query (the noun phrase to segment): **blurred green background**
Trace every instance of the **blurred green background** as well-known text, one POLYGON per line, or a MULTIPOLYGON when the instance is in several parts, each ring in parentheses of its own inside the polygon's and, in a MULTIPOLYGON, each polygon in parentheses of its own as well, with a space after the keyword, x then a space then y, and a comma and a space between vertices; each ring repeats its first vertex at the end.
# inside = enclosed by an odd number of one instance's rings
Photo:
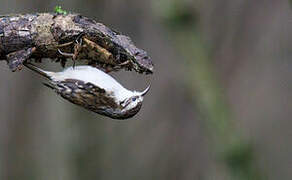
MULTIPOLYGON (((137 46, 147 51, 155 63, 155 73, 151 76, 143 76, 135 73, 121 72, 112 74, 127 88, 141 90, 151 83, 152 87, 139 114, 129 121, 114 121, 78 107, 60 98, 49 89, 41 85, 42 79, 38 76, 25 69, 21 72, 11 73, 4 62, 0 62, 0 179, 43 180, 78 180, 83 179, 118 180, 215 180, 244 180, 273 179, 290 180, 292 176, 292 133, 291 129, 292 105, 292 74, 291 49, 292 15, 289 0, 151 0, 147 1, 137 0, 44 0, 40 1, 26 0, 0 0, 0 14, 44 12, 52 11, 56 5, 61 5, 65 10, 80 13, 130 36, 137 46)), ((47 63, 45 68, 49 70, 60 70, 59 64, 47 63)))

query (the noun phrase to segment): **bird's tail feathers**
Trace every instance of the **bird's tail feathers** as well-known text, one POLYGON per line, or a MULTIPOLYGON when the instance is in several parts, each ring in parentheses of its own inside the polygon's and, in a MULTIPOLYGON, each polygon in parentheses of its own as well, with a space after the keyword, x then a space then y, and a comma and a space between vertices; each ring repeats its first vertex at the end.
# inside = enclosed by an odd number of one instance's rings
POLYGON ((55 89, 55 86, 54 85, 50 83, 44 82, 43 84, 47 87, 51 89, 55 89))
POLYGON ((38 67, 31 63, 24 63, 24 67, 25 66, 31 70, 43 76, 48 79, 51 79, 51 77, 48 73, 50 72, 45 71, 40 68, 38 68, 38 67))

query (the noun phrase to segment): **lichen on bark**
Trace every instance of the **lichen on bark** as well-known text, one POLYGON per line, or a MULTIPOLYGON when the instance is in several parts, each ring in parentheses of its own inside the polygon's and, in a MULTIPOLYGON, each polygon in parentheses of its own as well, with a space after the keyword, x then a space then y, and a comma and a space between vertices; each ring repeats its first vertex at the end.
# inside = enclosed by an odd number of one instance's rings
POLYGON ((77 14, 72 14, 41 13, 37 14, 15 15, 0 16, 0 60, 6 60, 11 70, 14 71, 21 69, 23 62, 32 59, 36 59, 39 63, 42 58, 51 58, 64 63, 64 59, 70 57, 74 60, 79 60, 90 65, 102 68, 107 71, 118 70, 122 69, 129 70, 134 70, 140 73, 153 73, 154 67, 151 59, 144 50, 137 48, 129 37, 112 30, 104 25, 84 16, 77 14), (24 52, 25 56, 20 55, 24 52))

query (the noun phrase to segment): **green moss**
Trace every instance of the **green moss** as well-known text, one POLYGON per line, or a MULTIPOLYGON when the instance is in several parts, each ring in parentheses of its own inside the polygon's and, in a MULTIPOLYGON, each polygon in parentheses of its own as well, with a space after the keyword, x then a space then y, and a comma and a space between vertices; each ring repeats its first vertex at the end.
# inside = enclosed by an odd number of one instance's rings
POLYGON ((67 11, 63 10, 61 6, 55 6, 54 11, 56 12, 54 13, 62 14, 66 15, 67 13, 67 11))

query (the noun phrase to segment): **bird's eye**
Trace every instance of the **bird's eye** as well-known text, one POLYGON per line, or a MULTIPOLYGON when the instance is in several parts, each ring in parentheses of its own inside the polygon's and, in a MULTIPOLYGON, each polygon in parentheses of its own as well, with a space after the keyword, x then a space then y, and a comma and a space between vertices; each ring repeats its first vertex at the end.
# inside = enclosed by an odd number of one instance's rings
POLYGON ((138 98, 134 97, 133 96, 132 101, 136 101, 136 99, 138 98))

